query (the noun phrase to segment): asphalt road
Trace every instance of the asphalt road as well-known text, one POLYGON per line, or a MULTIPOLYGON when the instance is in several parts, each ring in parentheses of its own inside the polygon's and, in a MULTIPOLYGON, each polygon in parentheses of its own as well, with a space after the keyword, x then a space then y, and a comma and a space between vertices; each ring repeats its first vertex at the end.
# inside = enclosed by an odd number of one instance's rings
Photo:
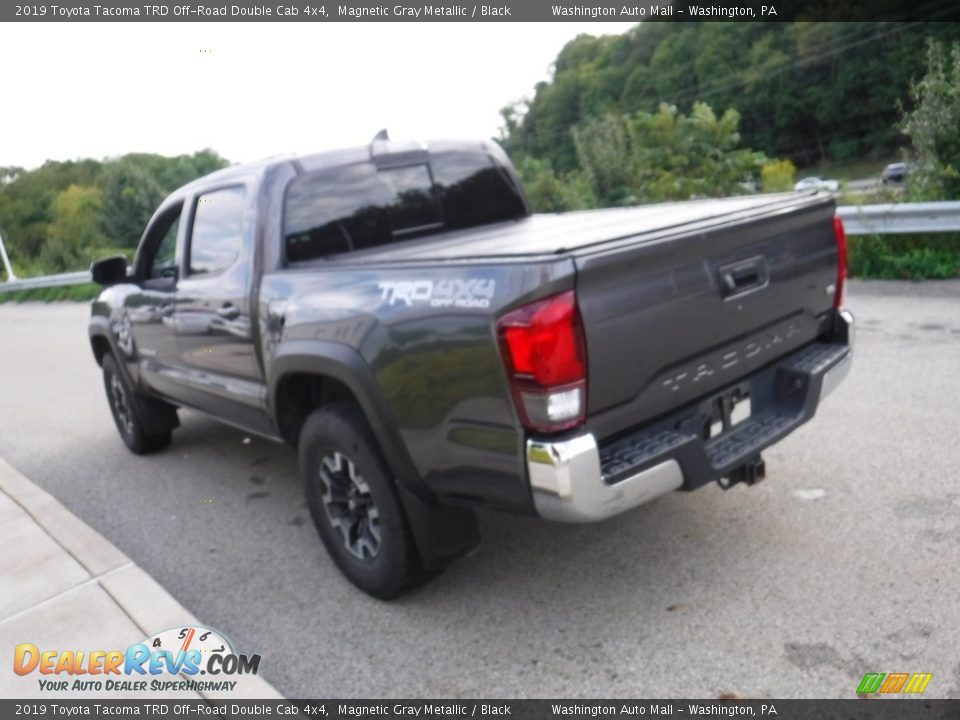
POLYGON ((754 488, 705 488, 690 494, 674 494, 600 525, 573 527, 502 515, 482 515, 483 547, 424 588, 389 605, 367 598, 342 580, 322 550, 303 503, 293 452, 187 412, 169 450, 144 459, 128 454, 117 436, 85 336, 85 305, 0 305, 0 454, 130 555, 205 623, 226 633, 241 651, 262 653, 264 676, 289 696, 711 697, 734 691, 749 697, 851 697, 864 672, 934 672, 927 696, 960 698, 960 283, 852 283, 848 304, 859 320, 855 369, 811 422, 765 454, 769 480, 754 488))

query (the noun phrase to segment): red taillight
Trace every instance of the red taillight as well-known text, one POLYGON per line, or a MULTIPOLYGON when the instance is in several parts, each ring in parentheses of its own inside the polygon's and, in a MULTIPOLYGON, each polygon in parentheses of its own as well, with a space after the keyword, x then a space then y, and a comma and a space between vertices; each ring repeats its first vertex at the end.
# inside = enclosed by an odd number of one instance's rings
POLYGON ((848 273, 848 246, 846 234, 842 219, 838 217, 834 217, 833 221, 838 255, 837 268, 837 276, 836 289, 834 301, 834 307, 838 309, 842 307, 844 302, 845 286, 848 273))
POLYGON ((547 432, 569 429, 583 423, 586 410, 586 359, 585 344, 574 291, 569 291, 528 304, 508 313, 499 319, 497 326, 500 345, 518 412, 524 425, 529 429, 547 432))

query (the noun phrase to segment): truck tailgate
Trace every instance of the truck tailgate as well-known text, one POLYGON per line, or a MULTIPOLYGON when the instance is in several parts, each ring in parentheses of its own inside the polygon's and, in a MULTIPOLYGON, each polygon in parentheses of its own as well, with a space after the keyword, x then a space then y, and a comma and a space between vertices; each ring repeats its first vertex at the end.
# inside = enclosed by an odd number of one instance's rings
POLYGON ((833 229, 834 201, 827 196, 801 196, 774 205, 688 223, 573 251, 577 272, 577 296, 587 342, 588 368, 588 424, 599 439, 608 437, 717 390, 812 341, 828 329, 837 275, 837 248, 833 229))

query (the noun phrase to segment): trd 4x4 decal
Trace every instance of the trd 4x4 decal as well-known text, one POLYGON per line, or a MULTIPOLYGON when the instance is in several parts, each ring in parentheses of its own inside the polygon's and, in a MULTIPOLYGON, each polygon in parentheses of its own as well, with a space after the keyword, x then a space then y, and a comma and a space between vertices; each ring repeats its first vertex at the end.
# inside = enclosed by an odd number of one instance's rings
POLYGON ((381 293, 380 301, 390 306, 399 304, 411 306, 417 303, 428 303, 432 307, 488 308, 495 292, 496 282, 491 279, 456 279, 435 282, 430 280, 410 281, 393 281, 377 283, 381 293))

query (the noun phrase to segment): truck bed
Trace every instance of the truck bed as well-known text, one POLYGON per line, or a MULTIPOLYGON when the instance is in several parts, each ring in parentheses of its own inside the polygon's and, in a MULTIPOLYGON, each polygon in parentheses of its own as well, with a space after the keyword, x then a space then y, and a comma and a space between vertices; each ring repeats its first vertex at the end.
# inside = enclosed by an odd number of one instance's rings
POLYGON ((599 439, 609 438, 716 391, 810 343, 828 332, 836 279, 837 253, 833 228, 834 202, 831 196, 814 193, 782 193, 526 217, 521 220, 435 235, 295 265, 300 270, 379 265, 391 272, 411 264, 428 279, 446 263, 478 265, 516 279, 510 292, 498 297, 491 307, 503 309, 537 294, 534 267, 545 267, 565 258, 571 271, 586 339, 588 361, 587 424, 599 439))
MULTIPOLYGON (((520 220, 409 240, 353 253, 342 257, 342 262, 422 262, 457 260, 523 258, 583 251, 629 239, 632 243, 659 239, 775 215, 786 214, 801 208, 831 203, 829 197, 812 193, 781 193, 728 198, 666 203, 642 206, 553 214, 536 214, 520 220)), ((314 263, 341 262, 339 258, 302 263, 307 266, 314 263)))

